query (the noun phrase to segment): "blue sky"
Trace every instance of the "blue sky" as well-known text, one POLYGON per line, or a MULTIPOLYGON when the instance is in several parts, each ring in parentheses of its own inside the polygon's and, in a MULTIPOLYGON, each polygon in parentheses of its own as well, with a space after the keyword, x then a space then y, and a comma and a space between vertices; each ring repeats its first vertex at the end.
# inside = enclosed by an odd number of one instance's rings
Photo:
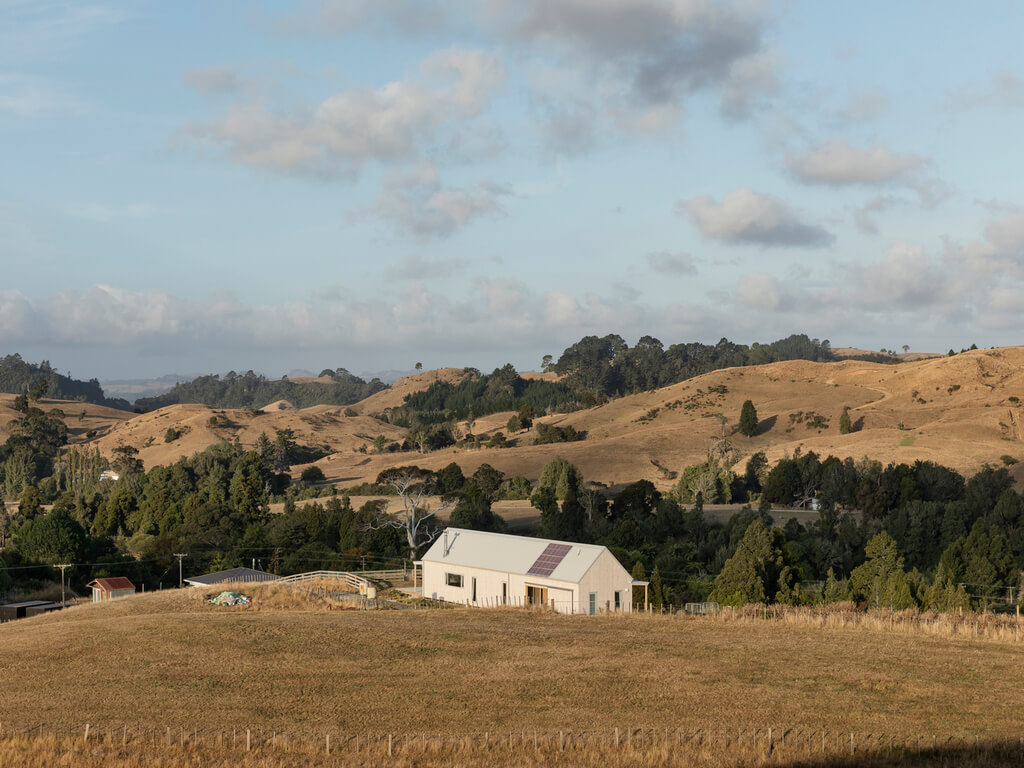
POLYGON ((617 332, 627 339, 767 341, 799 331, 843 345, 931 350, 1017 343, 1024 297, 1024 151, 1024 70, 1017 61, 1024 7, 1015 2, 830 3, 685 0, 357 0, 290 3, 0 0, 0 353, 19 352, 80 376, 106 378, 251 368, 275 375, 295 368, 368 370, 512 363, 527 371, 584 335, 617 332))

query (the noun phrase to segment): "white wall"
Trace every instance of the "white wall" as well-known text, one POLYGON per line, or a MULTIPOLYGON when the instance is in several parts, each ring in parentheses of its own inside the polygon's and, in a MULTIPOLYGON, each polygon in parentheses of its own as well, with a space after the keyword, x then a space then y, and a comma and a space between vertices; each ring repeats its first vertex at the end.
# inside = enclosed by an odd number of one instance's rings
POLYGON ((422 563, 423 595, 429 598, 464 604, 468 601, 474 606, 501 605, 503 583, 507 585, 508 605, 525 605, 528 585, 548 588, 547 605, 555 599, 555 611, 562 613, 587 613, 589 609, 589 593, 596 592, 598 613, 605 612, 606 601, 614 611, 614 591, 620 590, 621 611, 630 612, 632 602, 631 577, 609 551, 604 551, 578 584, 537 577, 427 561, 422 563), (446 585, 447 573, 463 575, 462 588, 446 585), (473 578, 476 578, 476 602, 472 602, 473 578))
POLYGON ((608 550, 604 550, 579 583, 580 601, 579 612, 589 612, 589 593, 597 593, 597 609, 599 613, 606 611, 606 603, 611 611, 615 611, 614 592, 620 591, 620 612, 630 612, 632 608, 632 577, 608 550))

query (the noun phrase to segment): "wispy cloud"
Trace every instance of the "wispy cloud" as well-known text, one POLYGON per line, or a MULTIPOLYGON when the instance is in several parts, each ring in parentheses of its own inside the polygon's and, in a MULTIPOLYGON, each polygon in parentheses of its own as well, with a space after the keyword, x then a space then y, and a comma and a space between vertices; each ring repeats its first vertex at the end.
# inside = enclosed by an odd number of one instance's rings
POLYGON ((785 202, 772 196, 758 193, 745 187, 729 192, 720 203, 706 196, 678 202, 676 206, 677 212, 687 215, 705 237, 727 243, 760 245, 766 247, 784 246, 817 248, 830 244, 834 238, 825 228, 807 222, 785 202))
POLYGON ((257 100, 231 103, 222 114, 210 120, 190 124, 181 132, 197 147, 224 151, 229 159, 241 164, 276 173, 328 178, 356 179, 368 162, 415 162, 426 149, 457 146, 473 118, 479 114, 504 79, 504 66, 497 54, 453 48, 435 53, 422 62, 418 76, 387 84, 377 89, 355 88, 335 94, 309 109, 282 110, 257 100))
POLYGON ((906 179, 909 173, 922 167, 928 162, 926 158, 915 154, 894 152, 881 145, 858 147, 840 139, 818 145, 805 152, 791 153, 787 156, 787 168, 803 183, 836 186, 856 184, 881 184, 906 179))

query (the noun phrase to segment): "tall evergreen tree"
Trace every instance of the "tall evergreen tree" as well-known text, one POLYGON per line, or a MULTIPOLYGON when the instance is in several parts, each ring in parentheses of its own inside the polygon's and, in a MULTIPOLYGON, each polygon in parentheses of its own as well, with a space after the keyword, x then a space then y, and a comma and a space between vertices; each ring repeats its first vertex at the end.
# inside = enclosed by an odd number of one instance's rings
POLYGON ((742 405, 739 423, 739 429, 741 433, 749 437, 756 435, 759 422, 757 411, 752 401, 748 399, 742 405))
POLYGON ((852 430, 852 424, 849 412, 849 406, 844 406, 839 422, 839 430, 840 434, 849 434, 852 430))

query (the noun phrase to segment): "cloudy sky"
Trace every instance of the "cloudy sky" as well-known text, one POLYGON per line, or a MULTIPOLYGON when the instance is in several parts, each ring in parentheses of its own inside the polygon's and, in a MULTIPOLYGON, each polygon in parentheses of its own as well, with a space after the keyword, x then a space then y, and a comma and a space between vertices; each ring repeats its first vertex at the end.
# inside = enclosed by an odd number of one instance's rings
POLYGON ((1019 54, 1024 5, 1015 0, 874 2, 657 0, 317 0, 308 2, 0 0, 0 353, 18 352, 84 378, 253 369, 276 375, 294 368, 368 370, 512 363, 526 371, 586 334, 654 335, 664 341, 767 341, 799 331, 843 345, 931 350, 1019 343, 1024 300, 1024 71, 1019 54))

